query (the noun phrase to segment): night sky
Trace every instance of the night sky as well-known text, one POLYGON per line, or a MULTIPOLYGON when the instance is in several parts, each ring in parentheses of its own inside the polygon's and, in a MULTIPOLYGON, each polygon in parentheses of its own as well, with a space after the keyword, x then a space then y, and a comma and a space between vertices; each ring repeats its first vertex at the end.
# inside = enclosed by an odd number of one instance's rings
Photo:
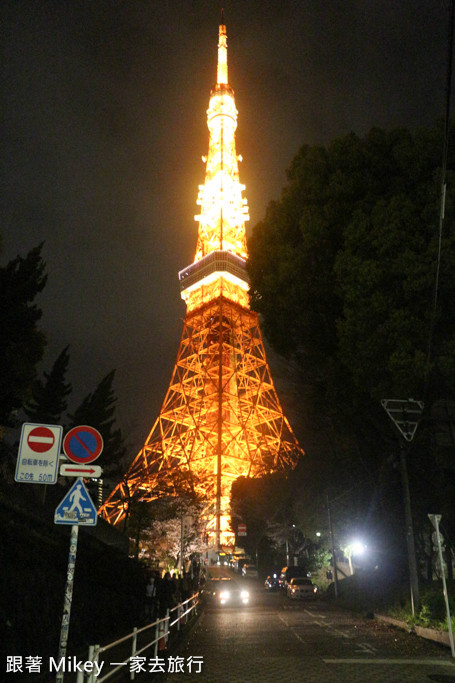
MULTIPOLYGON (((2 57, 1 228, 1 265, 43 241, 49 282, 37 301, 43 311, 42 327, 49 340, 43 367, 48 370, 64 346, 70 345, 71 410, 113 367, 117 369, 118 420, 135 454, 153 425, 168 386, 179 343, 185 307, 180 298, 177 272, 194 260, 198 185, 205 179, 201 156, 209 150, 206 118, 210 89, 216 78, 217 42, 221 3, 205 0, 4 0, 0 4, 2 57)), ((268 202, 280 196, 286 169, 302 144, 324 144, 351 131, 363 136, 373 125, 386 128, 431 125, 444 115, 449 0, 224 0, 228 42, 229 80, 235 92, 238 111, 237 152, 245 158, 239 169, 250 208, 249 229, 263 218, 268 202)))

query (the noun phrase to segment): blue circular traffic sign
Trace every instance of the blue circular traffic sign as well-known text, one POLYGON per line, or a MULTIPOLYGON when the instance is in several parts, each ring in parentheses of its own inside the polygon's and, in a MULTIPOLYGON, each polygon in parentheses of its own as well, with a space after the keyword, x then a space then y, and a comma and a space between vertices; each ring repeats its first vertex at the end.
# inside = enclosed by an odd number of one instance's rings
POLYGON ((64 452, 71 461, 75 463, 80 463, 87 464, 97 460, 103 449, 103 440, 101 435, 95 428, 84 425, 72 428, 65 436, 63 440, 63 448, 64 452))

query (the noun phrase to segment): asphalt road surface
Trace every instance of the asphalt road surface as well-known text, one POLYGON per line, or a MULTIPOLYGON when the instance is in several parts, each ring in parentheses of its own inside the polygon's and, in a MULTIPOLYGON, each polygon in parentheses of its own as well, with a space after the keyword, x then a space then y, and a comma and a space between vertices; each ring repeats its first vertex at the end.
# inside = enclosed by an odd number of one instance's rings
POLYGON ((179 653, 186 663, 192 656, 199 664, 192 673, 179 671, 162 675, 166 683, 187 680, 211 683, 269 683, 431 683, 455 683, 455 660, 451 657, 450 649, 375 620, 341 610, 321 599, 294 602, 279 593, 267 593, 259 581, 239 579, 251 591, 251 604, 246 607, 227 607, 206 606, 179 653))

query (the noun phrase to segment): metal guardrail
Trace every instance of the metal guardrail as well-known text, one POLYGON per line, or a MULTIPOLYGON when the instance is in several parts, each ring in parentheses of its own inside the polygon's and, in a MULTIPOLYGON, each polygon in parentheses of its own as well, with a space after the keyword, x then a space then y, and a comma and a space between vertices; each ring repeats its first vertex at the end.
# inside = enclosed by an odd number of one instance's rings
MULTIPOLYGON (((115 641, 103 646, 97 645, 89 646, 87 661, 94 664, 99 662, 101 655, 131 640, 131 654, 121 661, 112 664, 112 668, 101 677, 97 677, 96 668, 90 673, 78 672, 76 683, 104 683, 129 663, 133 657, 139 656, 153 646, 154 658, 157 658, 160 647, 164 648, 168 641, 172 629, 179 631, 182 625, 186 624, 191 613, 197 614, 197 609, 199 602, 199 593, 195 593, 189 598, 166 612, 166 616, 141 628, 136 628, 130 633, 115 641), (148 631, 155 636, 138 650, 138 636, 148 631)), ((135 680, 135 671, 130 670, 130 680, 135 680)))

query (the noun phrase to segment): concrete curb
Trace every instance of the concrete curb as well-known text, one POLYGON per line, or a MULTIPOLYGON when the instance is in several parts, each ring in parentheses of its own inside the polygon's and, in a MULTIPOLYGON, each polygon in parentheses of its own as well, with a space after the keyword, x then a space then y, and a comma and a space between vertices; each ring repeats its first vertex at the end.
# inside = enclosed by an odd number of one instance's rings
POLYGON ((448 647, 451 647, 450 643, 449 632, 426 628, 425 627, 415 626, 415 631, 417 635, 426 639, 432 640, 448 647))
POLYGON ((415 632, 417 636, 439 643, 447 647, 451 647, 449 637, 449 633, 445 631, 418 626, 411 627, 404 621, 393 618, 385 615, 375 614, 376 619, 382 622, 388 623, 394 626, 410 632, 415 632))
POLYGON ((413 632, 413 628, 408 624, 404 621, 384 615, 375 614, 376 619, 382 622, 388 623, 394 626, 402 629, 408 632, 413 632))

